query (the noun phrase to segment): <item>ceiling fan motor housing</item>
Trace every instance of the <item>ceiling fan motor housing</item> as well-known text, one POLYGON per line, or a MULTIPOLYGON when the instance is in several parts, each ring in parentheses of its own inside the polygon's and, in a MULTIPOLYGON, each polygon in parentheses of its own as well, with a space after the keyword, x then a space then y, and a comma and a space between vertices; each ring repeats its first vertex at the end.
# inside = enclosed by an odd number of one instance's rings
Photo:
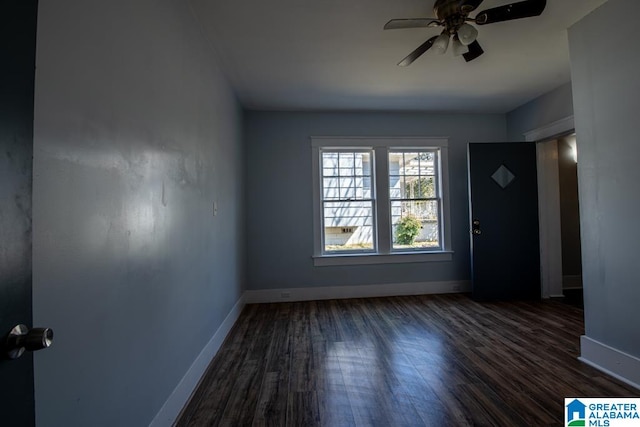
POLYGON ((446 31, 447 31, 451 34, 455 34, 460 27, 464 24, 469 12, 473 10, 462 0, 437 0, 434 6, 434 15, 440 20, 444 22, 446 31))

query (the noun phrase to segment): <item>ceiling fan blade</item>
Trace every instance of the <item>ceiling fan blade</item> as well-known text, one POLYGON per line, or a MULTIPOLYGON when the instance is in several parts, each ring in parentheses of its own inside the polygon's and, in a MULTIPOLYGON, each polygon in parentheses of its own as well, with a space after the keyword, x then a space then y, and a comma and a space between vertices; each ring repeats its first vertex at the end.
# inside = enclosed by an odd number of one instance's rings
POLYGON ((528 0, 507 5, 489 9, 481 12, 476 16, 475 20, 478 25, 484 25, 499 22, 524 18, 538 16, 543 12, 546 6, 546 0, 528 0))
POLYGON ((403 67, 405 67, 411 64, 419 57, 427 51, 432 47, 434 42, 439 36, 434 36, 425 42, 412 52, 400 62, 396 65, 403 67))
POLYGON ((484 53, 484 51, 480 45, 476 40, 468 46, 469 52, 465 53, 463 56, 466 62, 468 62, 472 61, 480 56, 484 53))
POLYGON ((417 18, 413 19, 393 19, 387 22, 384 27, 385 30, 394 29, 421 28, 428 27, 434 27, 442 25, 440 21, 430 18, 417 18))
POLYGON ((464 13, 469 13, 473 11, 478 8, 483 1, 484 0, 467 0, 460 6, 460 10, 464 13))

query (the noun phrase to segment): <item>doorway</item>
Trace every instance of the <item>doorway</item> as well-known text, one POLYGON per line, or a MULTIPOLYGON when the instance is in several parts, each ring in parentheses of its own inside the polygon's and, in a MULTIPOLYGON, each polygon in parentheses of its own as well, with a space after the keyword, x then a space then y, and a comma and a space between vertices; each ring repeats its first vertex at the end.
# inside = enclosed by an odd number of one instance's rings
POLYGON ((555 136, 537 143, 539 199, 541 269, 543 298, 560 298, 576 306, 582 306, 582 276, 580 226, 577 168, 577 142, 575 133, 572 131, 560 136, 555 136))
MULTIPOLYGON (((570 288, 576 288, 581 304, 581 267, 579 275, 580 279, 577 285, 575 281, 577 274, 571 275, 568 270, 566 279, 562 263, 562 223, 560 201, 560 181, 559 156, 566 151, 562 148, 558 149, 558 140, 566 138, 568 144, 572 149, 574 174, 577 169, 579 147, 576 139, 574 117, 572 115, 524 133, 524 140, 530 142, 536 142, 537 152, 538 176, 541 278, 543 298, 552 298, 557 297, 567 301, 565 294, 573 293, 570 288)), ((579 226, 580 222, 578 213, 575 217, 574 231, 577 226, 579 236, 579 226)), ((577 200, 578 186, 576 177, 575 182, 576 203, 580 204, 577 200)), ((565 231, 571 226, 565 225, 565 231)), ((567 147, 561 143, 559 147, 567 147)))
POLYGON ((561 230, 562 264, 562 286, 565 302, 578 306, 583 307, 582 288, 582 269, 580 223, 577 167, 578 161, 577 141, 575 133, 558 139, 558 158, 561 230))

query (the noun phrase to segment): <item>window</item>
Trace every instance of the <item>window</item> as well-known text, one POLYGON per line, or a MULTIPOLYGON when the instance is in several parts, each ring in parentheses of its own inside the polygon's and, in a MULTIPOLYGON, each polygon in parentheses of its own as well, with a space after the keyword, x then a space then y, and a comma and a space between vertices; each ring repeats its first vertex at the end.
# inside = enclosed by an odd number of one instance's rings
POLYGON ((447 180, 447 139, 439 138, 312 138, 314 190, 314 265, 370 264, 375 263, 436 261, 451 260, 448 217, 447 180))
POLYGON ((374 207, 373 190, 371 184, 372 171, 371 160, 373 156, 372 150, 350 150, 322 149, 321 157, 322 190, 321 194, 322 202, 324 252, 367 251, 375 251, 374 238, 374 207))
POLYGON ((390 151, 388 155, 389 163, 389 188, 391 208, 392 241, 394 250, 429 248, 441 248, 440 237, 440 223, 441 199, 437 171, 439 149, 428 149, 414 150, 410 151, 390 151))

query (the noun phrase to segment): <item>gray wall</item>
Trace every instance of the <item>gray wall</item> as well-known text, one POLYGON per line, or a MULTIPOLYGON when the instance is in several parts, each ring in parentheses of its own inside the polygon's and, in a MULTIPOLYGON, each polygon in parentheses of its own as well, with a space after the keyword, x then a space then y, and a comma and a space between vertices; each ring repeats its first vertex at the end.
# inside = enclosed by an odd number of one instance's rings
POLYGON ((243 220, 241 173, 241 112, 186 2, 171 0, 60 0, 40 2, 35 111, 33 294, 34 322, 54 328, 56 338, 52 348, 35 356, 36 415, 39 426, 139 426, 148 425, 242 294, 243 220), (212 216, 214 199, 220 204, 217 217, 212 216))
POLYGON ((507 114, 507 131, 509 141, 525 141, 524 134, 525 133, 573 115, 572 92, 571 81, 523 105, 507 114))
POLYGON ((469 234, 466 155, 468 142, 500 142, 506 139, 505 115, 435 115, 417 114, 248 112, 245 117, 246 149, 246 186, 248 253, 248 289, 256 289, 422 282, 429 281, 469 280, 469 234), (314 267, 311 256, 313 252, 311 149, 310 136, 450 136, 449 159, 453 257, 452 262, 437 262, 356 266, 314 267))
POLYGON ((637 225, 640 202, 638 195, 640 144, 640 122, 637 115, 640 110, 640 62, 635 39, 636 17, 640 11, 640 4, 634 0, 610 0, 571 28, 569 34, 576 130, 579 147, 578 177, 580 184, 581 224, 582 238, 586 336, 635 356, 640 357, 640 312, 637 305, 640 300, 640 271, 638 267, 638 243, 640 239, 640 229, 637 225))

